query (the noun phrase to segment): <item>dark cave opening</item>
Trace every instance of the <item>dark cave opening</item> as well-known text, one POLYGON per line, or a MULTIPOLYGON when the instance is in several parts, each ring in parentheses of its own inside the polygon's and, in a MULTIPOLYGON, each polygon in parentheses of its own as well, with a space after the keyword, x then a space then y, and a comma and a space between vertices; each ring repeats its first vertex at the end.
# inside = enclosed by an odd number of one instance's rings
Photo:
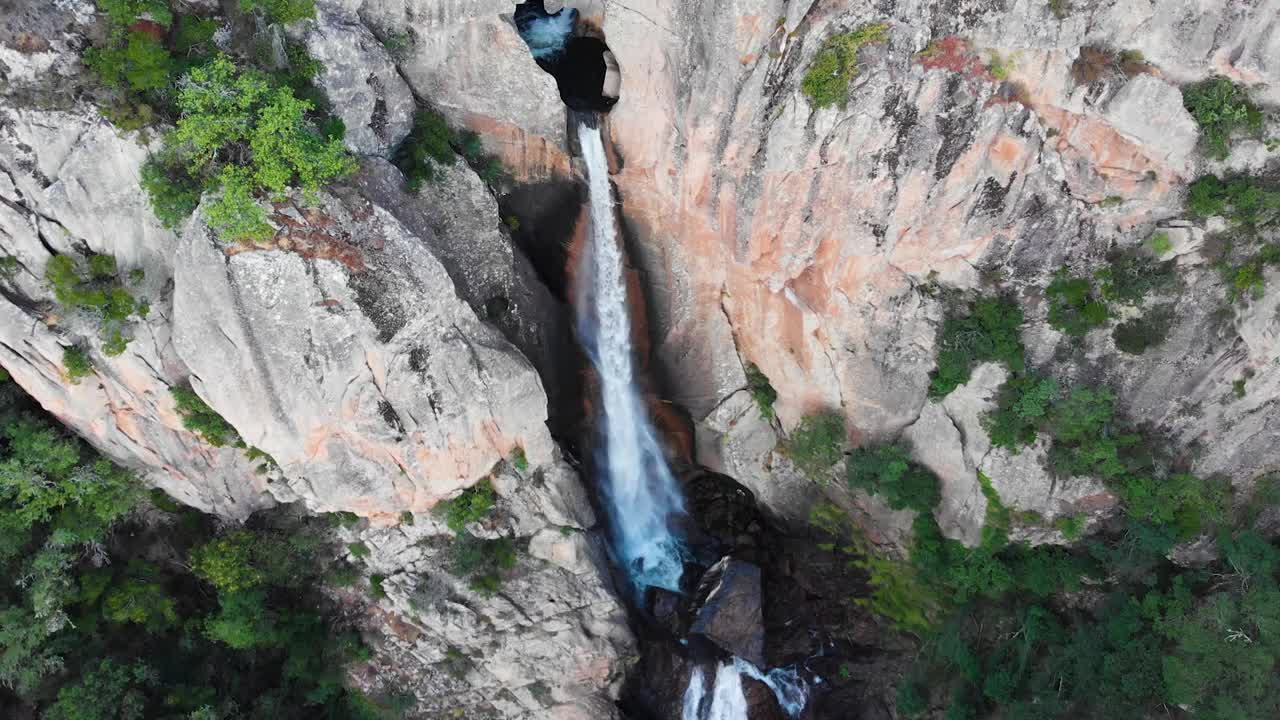
POLYGON ((579 11, 572 7, 564 7, 553 14, 546 11, 543 0, 527 0, 516 6, 514 21, 518 31, 540 68, 555 78, 561 99, 571 109, 583 112, 608 112, 617 103, 620 77, 616 62, 606 43, 589 24, 580 21, 579 11))

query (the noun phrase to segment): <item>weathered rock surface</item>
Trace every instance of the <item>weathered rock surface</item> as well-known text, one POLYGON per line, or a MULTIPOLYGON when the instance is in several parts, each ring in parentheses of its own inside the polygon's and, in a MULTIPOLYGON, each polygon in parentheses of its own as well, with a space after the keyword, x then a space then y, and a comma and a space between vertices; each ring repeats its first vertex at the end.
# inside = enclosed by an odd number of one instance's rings
MULTIPOLYGON (((1182 107, 1176 85, 1219 73, 1256 86, 1257 99, 1275 102, 1280 51, 1273 36, 1274 3, 1186 7, 1171 0, 1142 5, 1109 1, 1056 18, 1045 5, 991 8, 978 3, 924 4, 910 0, 861 10, 850 6, 758 0, 727 9, 658 1, 583 9, 599 19, 622 73, 621 99, 610 117, 611 135, 622 162, 616 179, 636 258, 654 299, 649 311, 658 369, 678 401, 710 432, 700 446, 722 451, 717 462, 726 469, 761 464, 766 437, 747 431, 717 440, 711 428, 737 427, 730 398, 744 386, 739 358, 754 361, 776 386, 779 426, 790 430, 807 411, 841 407, 858 442, 892 440, 921 418, 939 428, 943 418, 924 404, 936 327, 944 309, 925 289, 930 282, 972 290, 995 278, 1018 292, 1029 310, 1028 344, 1043 364, 1061 338, 1045 328, 1039 289, 1060 266, 1089 273, 1109 247, 1136 245, 1159 223, 1177 222, 1183 184, 1208 166, 1195 150, 1195 125, 1182 107), (888 42, 864 48, 849 107, 815 109, 799 90, 800 79, 826 36, 880 20, 888 24, 888 42), (1072 76, 1072 65, 1085 45, 1141 52, 1150 66, 1130 77, 1112 66, 1084 83, 1072 76)), ((564 123, 547 117, 555 94, 505 22, 505 1, 456 3, 424 24, 415 1, 371 0, 362 4, 361 17, 380 24, 414 17, 418 51, 400 63, 410 83, 481 133, 526 178, 563 172, 564 123), (499 84, 518 79, 519 88, 501 109, 474 102, 475 78, 494 69, 499 84), (469 54, 462 37, 502 38, 483 53, 469 54), (448 47, 449 76, 436 69, 448 47)), ((1109 375, 1136 422, 1151 422, 1178 438, 1213 437, 1195 463, 1200 472, 1226 472, 1241 484, 1279 459, 1261 446, 1273 439, 1275 367, 1262 367, 1262 353, 1237 361, 1241 349, 1179 344, 1204 324, 1181 312, 1175 337, 1158 352, 1118 360, 1109 375), (1261 393, 1229 408, 1189 417, 1176 393, 1144 394, 1171 380, 1200 404, 1248 365, 1261 393)), ((969 480, 946 512, 980 518, 983 504, 969 480)), ((989 456, 988 465, 1019 473, 1032 470, 1034 451, 1014 457, 989 456)), ((1266 164, 1258 143, 1242 142, 1230 163, 1266 164)), ((954 431, 945 452, 952 462, 977 467, 954 431)), ((1053 494, 1032 497, 1008 487, 1032 508, 1076 501, 1053 494)), ((952 531, 972 540, 974 522, 959 519, 952 531)), ((1217 293, 1206 278, 1183 297, 1217 293)), ((1101 332, 1086 357, 1100 361, 1101 332)), ((1043 494, 1053 484, 1042 479, 1026 485, 1043 494)), ((778 498, 791 509, 808 503, 778 498)))
POLYGON ((740 657, 757 666, 764 666, 764 628, 762 610, 761 569, 750 563, 726 556, 708 569, 699 582, 695 613, 689 633, 704 636, 730 655, 740 657))
POLYGON ((316 82, 324 91, 335 114, 343 120, 346 129, 345 142, 356 154, 387 155, 409 132, 412 125, 415 102, 409 87, 401 77, 383 44, 356 17, 340 12, 321 11, 307 30, 306 45, 308 53, 324 67, 316 82))
POLYGON ((383 575, 386 594, 368 623, 381 635, 377 663, 379 679, 400 677, 402 687, 418 696, 420 710, 429 714, 461 712, 463 717, 496 717, 529 720, 543 718, 608 720, 614 711, 600 701, 618 690, 623 660, 635 650, 620 601, 599 580, 608 576, 604 551, 597 534, 562 530, 565 517, 589 518, 593 515, 577 476, 557 458, 540 470, 522 473, 505 464, 491 480, 500 500, 492 516, 474 528, 485 536, 514 538, 517 543, 530 542, 512 570, 504 571, 500 590, 490 595, 478 593, 450 572, 453 533, 429 515, 418 515, 414 523, 352 532, 350 539, 362 541, 372 552, 363 562, 370 572, 383 575), (562 564, 559 551, 547 557, 537 549, 561 545, 575 548, 576 561, 562 564), (519 499, 530 494, 550 499, 549 512, 519 499), (557 490, 547 492, 545 483, 555 483, 557 490))
MULTIPOLYGON (((369 625, 408 644, 388 643, 376 663, 392 658, 430 709, 509 718, 607 718, 632 638, 609 580, 588 494, 547 431, 548 400, 539 369, 555 380, 557 347, 568 336, 562 310, 510 242, 491 192, 462 161, 443 169, 430 193, 407 194, 397 170, 380 158, 366 158, 360 173, 308 202, 296 197, 271 206, 277 236, 256 245, 231 245, 214 239, 198 213, 178 234, 159 226, 138 183, 149 139, 117 130, 74 94, 82 79, 78 52, 93 3, 27 4, 15 15, 49 44, 19 38, 7 10, 0 30, 6 82, 0 89, 0 255, 15 258, 15 270, 0 277, 0 364, 38 401, 103 452, 189 505, 235 520, 277 502, 301 502, 314 511, 351 511, 372 519, 370 570, 386 576, 388 599, 369 625), (397 523, 487 476, 504 467, 492 480, 501 508, 477 533, 513 538, 521 552, 500 593, 485 598, 451 575, 446 529, 422 513, 418 527, 397 523), (96 318, 58 305, 43 274, 53 255, 83 256, 113 254, 130 292, 151 307, 127 323, 128 347, 118 356, 107 356, 96 318), (250 444, 273 457, 280 467, 261 475, 243 449, 212 446, 183 426, 169 389, 187 383, 250 444), (83 346, 94 371, 76 385, 63 369, 63 348, 83 346), (503 462, 522 452, 519 473, 503 462), (459 668, 449 648, 466 655, 459 668)), ((320 80, 344 113, 356 151, 383 155, 407 130, 413 99, 373 34, 352 15, 334 11, 313 25, 307 43, 329 68, 320 80)))

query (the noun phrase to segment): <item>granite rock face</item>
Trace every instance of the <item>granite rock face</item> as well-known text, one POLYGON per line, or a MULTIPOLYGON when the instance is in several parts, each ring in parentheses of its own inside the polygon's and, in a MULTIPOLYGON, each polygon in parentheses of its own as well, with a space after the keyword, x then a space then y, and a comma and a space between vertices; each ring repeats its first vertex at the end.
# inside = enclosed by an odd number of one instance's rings
POLYGON ((496 592, 477 592, 466 579, 453 574, 454 533, 429 514, 417 515, 412 524, 349 531, 349 540, 362 542, 372 552, 362 561, 367 571, 384 577, 381 583, 386 594, 369 613, 366 622, 378 635, 375 669, 369 690, 392 679, 419 698, 419 710, 428 714, 460 712, 462 717, 497 717, 523 720, 588 718, 606 720, 617 712, 606 702, 622 678, 624 659, 636 650, 621 602, 598 581, 609 571, 599 536, 574 527, 577 522, 594 523, 594 516, 576 473, 557 457, 540 470, 522 472, 505 464, 491 478, 499 502, 491 516, 468 529, 481 537, 513 539, 518 549, 515 567, 503 572, 502 584, 496 592))
MULTIPOLYGON (((814 498, 829 491, 770 486, 785 465, 766 449, 812 411, 838 407, 846 416, 854 444, 919 437, 919 457, 949 476, 943 513, 951 535, 974 540, 986 506, 975 480, 980 467, 998 491, 1048 519, 1085 503, 1093 514, 1109 503, 1094 482, 1064 489, 1045 476, 1032 449, 1017 456, 982 451, 983 431, 972 421, 964 433, 925 397, 937 329, 948 307, 934 286, 977 292, 997 285, 1017 296, 1029 319, 1025 340, 1038 366, 1077 347, 1045 325, 1043 288, 1060 267, 1091 274, 1111 249, 1135 247, 1157 228, 1170 228, 1186 283, 1170 342, 1139 357, 1117 353, 1105 332, 1094 333, 1060 370, 1068 378, 1102 379, 1117 388, 1124 413, 1184 446, 1196 444, 1195 471, 1227 474, 1241 488, 1280 463, 1274 448, 1278 369, 1264 348, 1276 330, 1262 300, 1243 310, 1224 335, 1207 334, 1210 313, 1195 301, 1221 297, 1224 289, 1192 258, 1205 230, 1182 217, 1185 184, 1206 171, 1265 171, 1276 163, 1259 141, 1241 140, 1227 162, 1208 161, 1197 149, 1197 127, 1181 103, 1179 85, 1220 74, 1251 86, 1258 102, 1276 103, 1280 75, 1274 3, 1101 2, 1073 8, 1060 19, 1044 4, 897 1, 878 5, 752 0, 726 7, 656 0, 643 3, 566 2, 602 31, 622 74, 620 100, 609 116, 610 136, 619 160, 615 178, 633 256, 650 291, 649 318, 655 363, 670 398, 694 415, 703 460, 735 474, 784 516, 802 522, 814 498), (800 80, 827 37, 870 23, 885 23, 886 42, 864 46, 848 107, 816 108, 800 90, 800 80), (742 396, 744 360, 757 364, 777 390, 776 425, 750 419, 742 396), (1248 370, 1250 391, 1241 402, 1222 403, 1223 390, 1248 370), (1089 57, 1110 58, 1090 68, 1089 57)), ((545 114, 554 93, 505 21, 510 4, 499 0, 454 2, 425 22, 420 1, 365 0, 360 16, 373 24, 413 21, 417 50, 400 63, 410 84, 474 129, 525 178, 563 174, 573 134, 545 114), (475 78, 492 70, 503 85, 517 78, 519 90, 499 109, 474 102, 475 78), (462 38, 494 38, 487 52, 472 56, 462 38), (449 73, 438 70, 447 51, 449 73)))
POLYGON ((300 32, 327 69, 316 80, 345 119, 360 171, 312 198, 290 197, 269 205, 276 236, 258 244, 230 244, 213 237, 200 210, 177 233, 159 225, 139 184, 141 167, 158 143, 155 135, 120 132, 75 93, 85 79, 78 54, 93 17, 92 2, 24 3, 0 23, 0 255, 15 259, 0 279, 0 365, 36 400, 101 451, 182 502, 234 521, 279 502, 299 503, 314 512, 345 511, 367 518, 361 535, 373 550, 367 571, 387 576, 387 598, 369 618, 369 632, 389 636, 374 662, 394 664, 431 711, 467 707, 478 716, 512 718, 608 718, 632 639, 623 607, 614 593, 589 495, 547 430, 549 398, 541 373, 554 385, 567 336, 566 314, 512 243, 491 190, 462 160, 440 170, 430 192, 411 193, 385 157, 408 130, 415 101, 377 37, 347 8, 326 8, 300 32), (520 552, 499 594, 481 594, 450 572, 452 535, 426 511, 486 477, 500 498, 499 509, 475 534, 488 539, 509 538, 520 552), (122 284, 149 309, 125 322, 126 349, 108 355, 100 320, 58 303, 44 273, 52 257, 65 254, 83 264, 93 253, 114 255, 122 284), (188 385, 251 446, 276 461, 265 474, 241 447, 215 447, 185 427, 170 390, 188 385), (64 348, 82 347, 92 364, 92 374, 74 383, 64 369, 64 348))

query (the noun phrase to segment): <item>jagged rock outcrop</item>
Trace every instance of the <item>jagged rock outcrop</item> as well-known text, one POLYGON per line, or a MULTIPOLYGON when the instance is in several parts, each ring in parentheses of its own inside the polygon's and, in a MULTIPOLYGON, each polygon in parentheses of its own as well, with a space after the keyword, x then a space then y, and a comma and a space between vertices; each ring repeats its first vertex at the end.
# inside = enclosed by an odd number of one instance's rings
POLYGON ((418 696, 420 711, 450 716, 570 720, 581 717, 606 720, 616 711, 598 701, 616 691, 622 677, 622 661, 636 649, 619 599, 600 585, 599 577, 609 571, 600 536, 586 531, 596 519, 575 471, 558 458, 543 469, 522 472, 506 464, 491 479, 500 502, 492 517, 470 528, 478 535, 515 537, 524 549, 496 593, 478 593, 450 572, 455 534, 431 515, 418 515, 414 523, 350 532, 350 540, 362 542, 372 553, 362 561, 370 572, 386 576, 381 585, 386 594, 370 613, 369 622, 381 635, 372 685, 400 677, 400 687, 418 696), (379 618, 383 614, 396 618, 394 623, 379 618))

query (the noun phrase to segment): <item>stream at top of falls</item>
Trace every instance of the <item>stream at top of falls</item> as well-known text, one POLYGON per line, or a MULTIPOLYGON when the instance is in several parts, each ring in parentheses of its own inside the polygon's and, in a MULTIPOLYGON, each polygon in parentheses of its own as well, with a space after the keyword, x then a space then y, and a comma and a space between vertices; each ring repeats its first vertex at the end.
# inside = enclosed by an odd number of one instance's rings
MULTIPOLYGON (((587 176, 590 207, 590 241, 584 269, 590 280, 581 286, 579 327, 587 352, 599 376, 601 399, 598 472, 601 482, 601 494, 611 521, 611 547, 615 559, 626 573, 638 604, 643 602, 645 588, 653 587, 680 593, 686 553, 683 541, 672 532, 671 517, 686 514, 683 497, 667 461, 635 377, 626 267, 618 233, 605 149, 599 129, 580 123, 578 133, 587 176)), ((741 679, 745 676, 768 685, 786 714, 796 718, 807 702, 807 686, 795 670, 775 669, 764 673, 747 661, 735 657, 719 665, 709 687, 701 667, 693 666, 682 700, 681 720, 748 720, 748 706, 741 679)))

